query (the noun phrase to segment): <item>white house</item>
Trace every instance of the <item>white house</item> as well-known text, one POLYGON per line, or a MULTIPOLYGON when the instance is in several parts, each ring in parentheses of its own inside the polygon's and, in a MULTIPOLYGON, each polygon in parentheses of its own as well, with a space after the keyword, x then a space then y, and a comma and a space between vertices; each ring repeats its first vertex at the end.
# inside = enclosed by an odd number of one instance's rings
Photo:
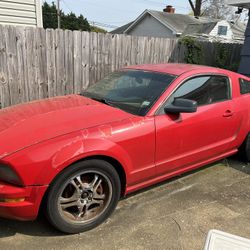
POLYGON ((0 0, 0 24, 5 25, 19 25, 26 26, 39 27, 43 27, 42 16, 42 11, 41 0, 0 0))
POLYGON ((233 23, 223 20, 213 19, 205 17, 196 17, 188 15, 180 14, 175 14, 175 10, 172 6, 168 6, 162 11, 146 10, 134 21, 116 29, 110 33, 117 34, 123 34, 139 36, 161 37, 166 38, 173 38, 182 36, 186 35, 191 36, 195 36, 201 39, 216 40, 222 40, 225 42, 243 42, 244 38, 244 32, 246 27, 237 23, 233 23))

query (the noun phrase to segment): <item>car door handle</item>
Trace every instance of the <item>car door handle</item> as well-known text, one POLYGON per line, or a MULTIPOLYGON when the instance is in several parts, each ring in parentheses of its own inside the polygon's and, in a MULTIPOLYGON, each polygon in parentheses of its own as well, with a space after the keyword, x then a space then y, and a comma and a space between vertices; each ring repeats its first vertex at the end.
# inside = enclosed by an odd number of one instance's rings
POLYGON ((233 112, 231 110, 227 110, 226 112, 225 110, 225 114, 224 112, 223 117, 229 117, 233 116, 233 112))

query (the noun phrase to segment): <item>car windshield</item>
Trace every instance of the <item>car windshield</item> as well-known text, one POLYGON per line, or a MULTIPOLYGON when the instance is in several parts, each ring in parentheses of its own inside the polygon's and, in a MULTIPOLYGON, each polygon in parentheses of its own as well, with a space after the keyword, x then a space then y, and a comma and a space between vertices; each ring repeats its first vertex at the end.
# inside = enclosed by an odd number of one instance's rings
POLYGON ((136 115, 144 116, 165 90, 171 83, 175 78, 175 77, 171 75, 153 72, 137 70, 124 70, 116 72, 109 75, 95 84, 91 85, 85 90, 80 94, 82 95, 115 107, 136 115))

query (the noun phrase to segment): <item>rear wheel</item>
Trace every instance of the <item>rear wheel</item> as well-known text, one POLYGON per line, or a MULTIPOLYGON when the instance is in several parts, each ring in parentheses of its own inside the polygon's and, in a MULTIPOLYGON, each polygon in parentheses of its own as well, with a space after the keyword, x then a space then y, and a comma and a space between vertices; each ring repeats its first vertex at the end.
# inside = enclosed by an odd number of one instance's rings
POLYGON ((47 216, 52 225, 61 231, 67 233, 77 233, 89 230, 97 226, 107 219, 115 209, 120 196, 120 180, 117 173, 111 164, 102 160, 87 160, 73 165, 60 174, 52 184, 49 189, 46 206, 46 210, 47 216))
POLYGON ((244 161, 250 162, 250 135, 249 133, 245 140, 243 144, 241 146, 239 150, 240 155, 241 159, 246 160, 244 161))

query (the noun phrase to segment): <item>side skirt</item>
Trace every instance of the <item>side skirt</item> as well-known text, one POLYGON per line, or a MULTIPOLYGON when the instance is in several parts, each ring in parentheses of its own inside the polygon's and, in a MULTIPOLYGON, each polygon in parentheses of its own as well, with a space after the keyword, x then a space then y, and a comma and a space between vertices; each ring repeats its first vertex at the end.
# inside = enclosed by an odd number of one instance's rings
POLYGON ((215 157, 209 159, 192 165, 186 166, 173 172, 165 174, 165 175, 158 176, 152 179, 130 186, 127 187, 126 190, 125 194, 128 194, 132 192, 136 191, 140 189, 145 188, 154 184, 156 184, 163 181, 175 176, 177 176, 189 171, 196 169, 203 166, 217 161, 221 159, 225 158, 234 154, 238 152, 238 149, 232 149, 232 150, 215 157))

